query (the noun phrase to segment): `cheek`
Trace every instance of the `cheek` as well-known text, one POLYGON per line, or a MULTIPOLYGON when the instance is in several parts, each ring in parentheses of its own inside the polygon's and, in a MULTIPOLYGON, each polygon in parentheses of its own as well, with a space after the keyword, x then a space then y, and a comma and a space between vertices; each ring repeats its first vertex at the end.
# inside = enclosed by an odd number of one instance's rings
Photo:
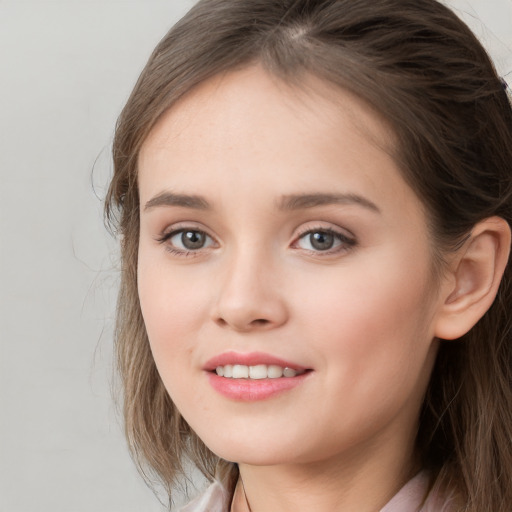
POLYGON ((208 303, 208 288, 199 280, 189 280, 187 272, 177 267, 171 267, 164 261, 161 265, 154 259, 148 259, 142 249, 139 254, 138 281, 138 287, 141 309, 154 358, 158 368, 165 381, 165 374, 176 368, 184 368, 184 365, 191 365, 195 362, 189 357, 182 357, 192 351, 203 325, 208 303))
MULTIPOLYGON (((432 311, 432 291, 429 282, 429 268, 425 258, 413 259, 402 265, 396 265, 396 255, 394 256, 395 265, 387 264, 384 257, 370 265, 353 266, 345 275, 322 280, 320 284, 309 283, 316 291, 300 301, 301 330, 308 333, 330 374, 334 388, 334 380, 343 380, 346 385, 356 386, 363 394, 367 392, 382 393, 393 384, 398 388, 407 383, 409 387, 418 379, 423 379, 425 362, 433 339, 432 311)), ((344 385, 337 389, 347 391, 344 385)), ((354 392, 353 397, 362 396, 354 392)))
POLYGON ((342 280, 343 285, 332 289, 327 286, 309 300, 303 301, 304 313, 309 320, 301 324, 302 340, 315 348, 315 362, 323 374, 320 382, 322 401, 316 400, 317 418, 325 419, 314 427, 326 438, 325 451, 331 450, 332 438, 355 444, 388 424, 414 425, 430 375, 435 353, 432 349, 432 339, 424 301, 429 291, 421 273, 419 279, 411 274, 408 281, 396 280, 397 276, 376 274, 367 270, 364 274, 342 280), (350 411, 350 414, 339 415, 341 411, 350 411))

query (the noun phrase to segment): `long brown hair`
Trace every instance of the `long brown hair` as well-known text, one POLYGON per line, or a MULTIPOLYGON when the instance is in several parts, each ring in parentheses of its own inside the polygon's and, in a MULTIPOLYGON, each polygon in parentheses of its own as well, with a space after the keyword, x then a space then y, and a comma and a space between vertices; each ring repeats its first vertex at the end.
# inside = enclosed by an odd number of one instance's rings
MULTIPOLYGON (((162 113, 196 85, 214 75, 257 62, 279 77, 300 87, 303 74, 313 74, 358 95, 388 119, 398 140, 395 157, 404 177, 423 202, 429 214, 432 243, 441 266, 443 253, 458 245, 476 223, 495 214, 512 224, 512 109, 506 93, 486 53, 469 29, 447 8, 433 0, 202 0, 168 33, 153 52, 118 120, 113 149, 115 171, 106 202, 106 215, 122 235, 122 273, 117 315, 116 343, 119 371, 123 382, 126 432, 131 449, 139 465, 156 473, 169 490, 182 472, 182 461, 188 457, 210 478, 218 461, 181 417, 161 383, 150 350, 137 296, 137 253, 139 230, 139 201, 137 185, 137 160, 140 147, 162 113)), ((424 467, 430 470, 437 485, 454 490, 461 500, 460 510, 475 512, 509 512, 512 502, 512 306, 511 267, 507 268, 494 304, 478 324, 459 341, 442 341, 419 423, 417 443, 424 467)))

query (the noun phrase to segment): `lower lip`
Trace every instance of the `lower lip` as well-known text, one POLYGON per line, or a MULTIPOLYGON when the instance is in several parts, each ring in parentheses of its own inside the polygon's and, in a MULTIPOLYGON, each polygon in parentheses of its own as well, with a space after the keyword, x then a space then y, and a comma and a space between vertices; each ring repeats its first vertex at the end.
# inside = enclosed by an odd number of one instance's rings
POLYGON ((310 373, 310 371, 295 377, 283 377, 275 379, 236 379, 221 377, 214 373, 209 371, 208 375, 210 384, 217 392, 226 397, 234 400, 243 401, 256 401, 268 399, 276 395, 294 388, 301 385, 310 373))

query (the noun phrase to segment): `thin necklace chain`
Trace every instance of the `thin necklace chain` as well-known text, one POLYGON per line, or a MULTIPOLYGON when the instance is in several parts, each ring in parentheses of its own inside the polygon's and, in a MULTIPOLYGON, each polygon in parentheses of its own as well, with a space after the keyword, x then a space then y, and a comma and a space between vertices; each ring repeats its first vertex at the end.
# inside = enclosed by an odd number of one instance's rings
POLYGON ((245 504, 246 502, 248 512, 252 512, 252 510, 248 501, 247 496, 247 495, 244 484, 241 474, 240 475, 240 479, 244 496, 245 504))

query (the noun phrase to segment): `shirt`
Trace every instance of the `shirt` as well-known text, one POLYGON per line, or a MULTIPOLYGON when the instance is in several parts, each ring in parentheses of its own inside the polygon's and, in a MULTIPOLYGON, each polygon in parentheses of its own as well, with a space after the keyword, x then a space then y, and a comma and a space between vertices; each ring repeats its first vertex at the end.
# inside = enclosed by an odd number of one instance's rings
MULTIPOLYGON (((450 504, 450 499, 442 499, 438 494, 433 491, 427 494, 429 486, 429 478, 427 472, 420 472, 400 489, 400 491, 378 512, 449 512, 450 504)), ((192 501, 187 505, 181 509, 181 512, 230 512, 232 496, 230 492, 221 480, 215 480, 202 495, 192 501)), ((241 501, 241 509, 245 512, 248 510, 241 501)), ((237 500, 236 494, 234 500, 237 500)))

